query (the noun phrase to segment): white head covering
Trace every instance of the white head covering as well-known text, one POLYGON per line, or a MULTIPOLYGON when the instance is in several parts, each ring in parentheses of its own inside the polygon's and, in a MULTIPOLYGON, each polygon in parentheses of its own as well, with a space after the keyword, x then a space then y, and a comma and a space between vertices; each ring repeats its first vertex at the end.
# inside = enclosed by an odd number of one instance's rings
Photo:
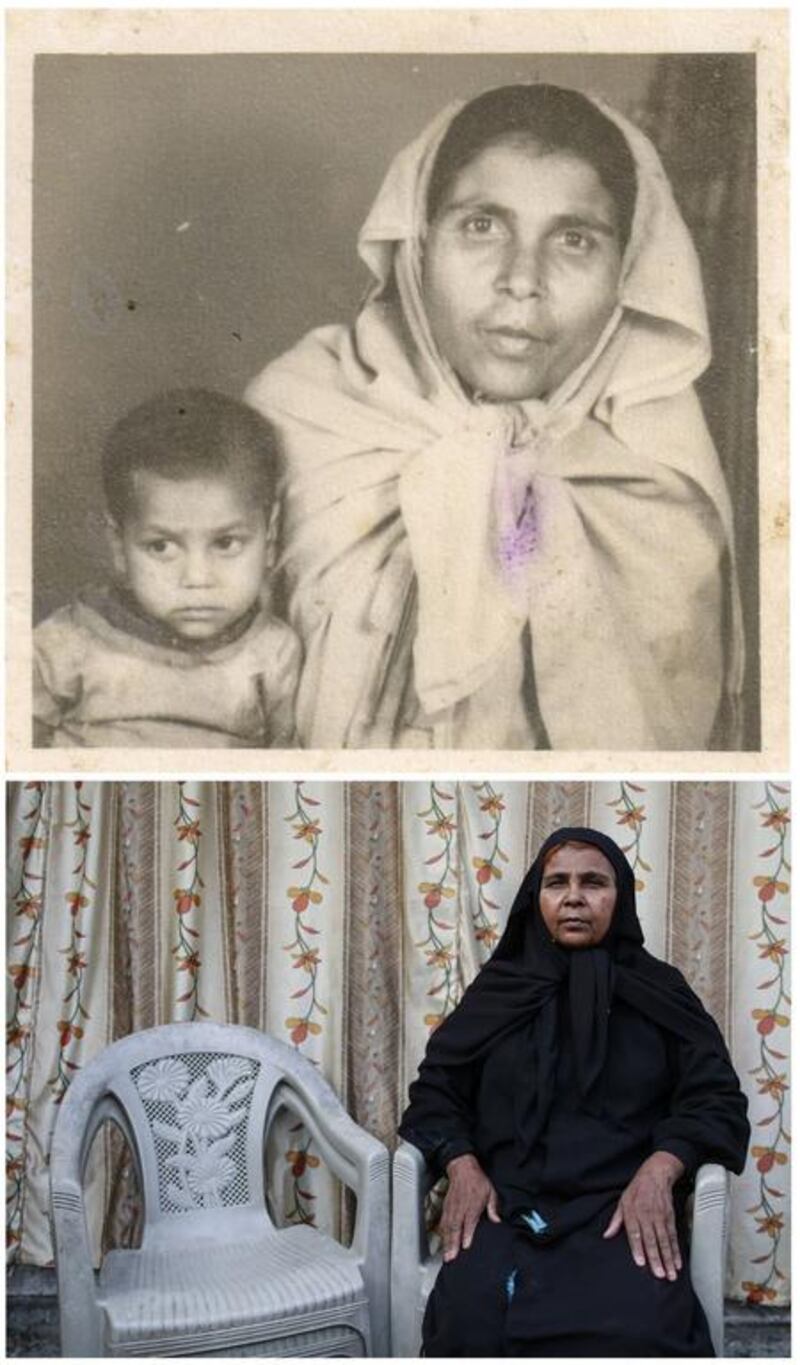
MULTIPOLYGON (((620 278, 619 304, 633 316, 636 341, 620 356, 604 395, 608 407, 667 396, 686 388, 703 373, 710 359, 708 324, 702 281, 696 252, 653 144, 635 125, 597 98, 592 101, 622 132, 634 157, 637 173, 637 199, 620 278)), ((395 272, 406 311, 421 344, 435 354, 422 300, 421 277, 428 186, 438 150, 453 119, 466 106, 464 101, 453 101, 393 162, 359 236, 359 254, 376 280, 370 296, 380 294, 395 272)), ((447 364, 438 357, 440 370, 447 364)))
POLYGON ((375 744, 370 716, 396 662, 400 634, 412 628, 416 694, 430 716, 484 692, 528 622, 538 702, 553 748, 707 748, 724 693, 734 702, 741 688, 742 656, 729 501, 719 466, 692 385, 709 360, 708 326, 697 257, 656 152, 646 137, 625 118, 596 101, 629 142, 637 173, 637 197, 615 310, 591 355, 546 399, 509 405, 470 399, 432 339, 421 284, 427 188, 437 150, 461 103, 450 105, 393 162, 359 237, 359 251, 375 280, 353 328, 320 328, 258 377, 247 396, 280 428, 288 460, 286 561, 293 581, 293 611, 309 652, 297 719, 307 745, 375 744), (528 539, 508 549, 509 529, 528 516, 528 539))

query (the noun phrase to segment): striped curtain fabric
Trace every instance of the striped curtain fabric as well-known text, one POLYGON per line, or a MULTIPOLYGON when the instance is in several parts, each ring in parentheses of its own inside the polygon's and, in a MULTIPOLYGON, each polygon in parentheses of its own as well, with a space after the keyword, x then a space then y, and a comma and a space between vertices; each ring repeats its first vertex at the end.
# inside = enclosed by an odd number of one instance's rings
MULTIPOLYGON (((608 832, 624 846, 635 871, 647 946, 682 969, 724 1031, 749 1098, 753 1133, 746 1173, 735 1185, 728 1293, 752 1302, 782 1305, 789 1301, 788 787, 771 782, 302 782, 38 782, 11 784, 8 832, 7 1237, 10 1260, 44 1266, 53 1260, 47 1212, 47 1155, 57 1107, 77 1070, 117 1036, 173 1020, 214 1019, 265 1029, 317 1062, 357 1121, 389 1145, 429 1033, 453 1007, 501 934, 516 887, 545 835, 562 824, 589 824, 608 832)), ((283 1127, 270 1154, 283 1221, 307 1221, 340 1235, 350 1212, 302 1129, 283 1127)), ((138 1204, 127 1155, 108 1137, 97 1144, 88 1179, 97 1246, 130 1243, 136 1236, 138 1204)))

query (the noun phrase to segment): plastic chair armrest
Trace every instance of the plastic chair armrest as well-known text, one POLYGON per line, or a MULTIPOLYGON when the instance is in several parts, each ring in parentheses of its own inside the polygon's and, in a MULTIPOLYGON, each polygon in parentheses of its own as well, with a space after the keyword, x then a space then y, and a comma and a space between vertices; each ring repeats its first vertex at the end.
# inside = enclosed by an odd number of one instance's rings
POLYGON ((359 1199, 366 1198, 371 1184, 382 1180, 386 1186, 386 1205, 388 1211, 389 1167, 389 1153, 382 1143, 357 1125, 348 1115, 337 1099, 335 1108, 319 1106, 316 1096, 310 1098, 295 1083, 295 1077, 282 1080, 274 1091, 266 1123, 265 1137, 279 1108, 285 1107, 295 1114, 307 1127, 321 1154, 335 1175, 354 1191, 359 1199))
POLYGON ((728 1194, 728 1172, 719 1164, 705 1164, 699 1168, 694 1187, 690 1267, 692 1284, 706 1312, 715 1352, 719 1357, 723 1351, 723 1315, 729 1207, 728 1194))
POLYGON ((80 1182, 64 1177, 51 1185, 51 1213, 56 1264, 69 1267, 68 1274, 60 1275, 58 1292, 62 1356, 97 1358, 103 1355, 103 1315, 97 1301, 96 1284, 89 1241, 82 1187, 80 1182))
POLYGON ((425 1302, 439 1268, 441 1258, 430 1253, 425 1217, 425 1197, 436 1180, 419 1149, 402 1140, 394 1154, 392 1173, 391 1309, 392 1315, 392 1349, 395 1356, 414 1356, 419 1354, 421 1320, 425 1302))
POLYGON ((421 1152, 409 1142, 402 1140, 394 1153, 392 1175, 392 1212, 393 1244, 404 1259, 418 1268, 430 1259, 428 1236, 425 1221, 424 1203, 427 1193, 435 1182, 435 1178, 429 1170, 421 1152))
POLYGON ((50 1184, 51 1216, 56 1266, 69 1268, 58 1276, 59 1312, 63 1356, 94 1357, 103 1355, 104 1315, 97 1298, 97 1289, 83 1193, 84 1170, 96 1133, 104 1121, 111 1120, 122 1128, 138 1162, 135 1144, 127 1119, 115 1098, 90 1083, 81 1075, 75 1080, 64 1098, 50 1153, 50 1184))
POLYGON ((325 1105, 320 1105, 318 1096, 308 1097, 292 1075, 284 1079, 276 1088, 271 1101, 265 1132, 265 1137, 278 1108, 286 1107, 304 1123, 324 1160, 334 1175, 355 1192, 357 1202, 355 1224, 350 1251, 359 1265, 369 1295, 374 1355, 388 1354, 389 1309, 390 1162, 389 1153, 381 1142, 358 1126, 348 1115, 332 1090, 325 1105))

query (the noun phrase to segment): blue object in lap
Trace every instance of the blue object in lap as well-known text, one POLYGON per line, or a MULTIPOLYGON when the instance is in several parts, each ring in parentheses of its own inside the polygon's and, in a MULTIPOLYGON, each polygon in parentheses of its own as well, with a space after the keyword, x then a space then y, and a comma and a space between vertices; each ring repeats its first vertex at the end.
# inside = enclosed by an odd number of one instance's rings
POLYGON ((532 1209, 527 1213, 521 1215, 522 1219, 534 1234, 538 1234, 544 1232, 548 1226, 547 1222, 536 1210, 532 1209))

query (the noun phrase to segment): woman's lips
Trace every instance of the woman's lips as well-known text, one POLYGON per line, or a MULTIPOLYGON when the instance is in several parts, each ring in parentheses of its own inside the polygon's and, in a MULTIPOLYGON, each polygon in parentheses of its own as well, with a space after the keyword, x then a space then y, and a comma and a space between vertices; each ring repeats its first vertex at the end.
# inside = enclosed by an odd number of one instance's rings
POLYGON ((485 345, 492 354, 501 359, 528 359, 547 344, 543 338, 536 334, 523 329, 508 327, 487 328, 482 328, 485 345))

